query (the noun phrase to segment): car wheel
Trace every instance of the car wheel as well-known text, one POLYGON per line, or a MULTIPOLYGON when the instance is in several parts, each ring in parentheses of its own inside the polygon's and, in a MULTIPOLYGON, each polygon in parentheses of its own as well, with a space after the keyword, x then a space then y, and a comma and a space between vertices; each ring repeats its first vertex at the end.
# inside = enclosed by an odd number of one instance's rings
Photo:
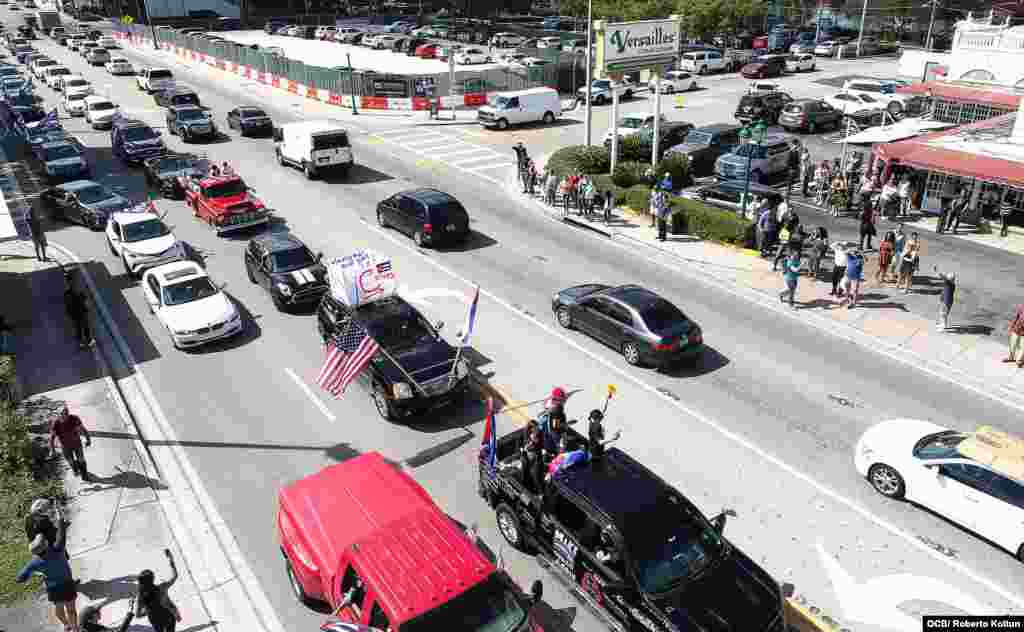
POLYGON ((665 93, 668 94, 672 94, 676 91, 675 90, 674 86, 670 85, 666 86, 665 93))
POLYGON ((635 342, 626 342, 622 348, 622 353, 627 363, 633 366, 639 365, 640 361, 640 353, 639 348, 635 342))
POLYGON ((512 510, 507 504, 500 504, 496 510, 496 516, 499 530, 506 541, 514 548, 520 550, 525 550, 521 524, 518 518, 512 510))
POLYGON ((372 397, 376 408, 380 416, 384 419, 389 421, 393 421, 398 417, 394 406, 391 400, 387 398, 382 386, 375 384, 373 388, 372 397))
POLYGON ((555 118, 552 112, 549 111, 544 114, 543 118, 543 122, 546 124, 551 124, 554 122, 555 118))
POLYGON ((504 118, 500 118, 497 122, 497 128, 500 130, 505 130, 507 129, 509 125, 508 121, 504 118))
POLYGON ((279 148, 276 150, 276 154, 279 165, 284 166, 286 166, 286 163, 282 153, 279 148))
POLYGON ((417 247, 421 248, 425 248, 424 239, 422 232, 417 230, 413 235, 413 240, 417 247))
POLYGON ((378 209, 377 214, 377 219, 378 225, 382 228, 387 228, 388 226, 387 222, 384 218, 381 212, 378 209))
POLYGON ((566 329, 572 329, 573 327, 572 315, 568 307, 562 306, 557 310, 556 315, 557 320, 560 326, 566 329))
POLYGON ((706 64, 705 66, 701 66, 701 67, 698 74, 703 75, 707 74, 708 70, 706 64))
POLYGON ((290 560, 289 561, 286 556, 285 561, 287 578, 294 594, 300 603, 309 606, 313 601, 305 592, 294 573, 290 560))
POLYGON ((877 492, 886 497, 895 499, 902 498, 905 493, 905 482, 901 475, 893 468, 885 464, 876 464, 871 466, 868 472, 868 479, 872 486, 877 492))
POLYGON ((598 96, 594 98, 594 103, 597 105, 604 105, 606 102, 606 97, 603 95, 598 95, 598 96))
POLYGON ((812 72, 816 70, 816 64, 812 63, 811 68, 810 66, 810 71, 812 71, 812 72))
POLYGON ((313 180, 316 176, 315 170, 310 163, 304 162, 303 166, 303 170, 305 175, 308 180, 313 180))
POLYGON ((132 278, 136 277, 135 276, 130 267, 127 261, 126 257, 122 256, 122 262, 126 275, 132 278))
POLYGON ((894 101, 887 104, 887 109, 890 115, 894 116, 894 117, 902 112, 902 105, 898 102, 894 101))
POLYGON ((696 81, 695 81, 691 83, 689 90, 691 91, 695 91, 698 89, 698 85, 696 81))
POLYGON ((1016 555, 1017 559, 1021 562, 1024 562, 1024 544, 1022 544, 1018 549, 1016 555))

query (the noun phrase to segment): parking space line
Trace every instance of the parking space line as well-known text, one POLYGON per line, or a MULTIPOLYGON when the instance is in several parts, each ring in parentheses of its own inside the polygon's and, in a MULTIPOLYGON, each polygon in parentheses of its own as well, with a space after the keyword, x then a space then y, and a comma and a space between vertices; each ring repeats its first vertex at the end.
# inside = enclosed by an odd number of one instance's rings
POLYGON ((337 418, 315 394, 303 380, 291 369, 286 367, 284 370, 295 383, 306 395, 311 401, 330 422, 335 422, 337 418))
POLYGON ((461 141, 454 141, 450 139, 446 139, 442 141, 431 141, 439 144, 430 144, 418 145, 414 148, 416 151, 427 152, 431 152, 434 157, 438 155, 433 151, 439 149, 462 143, 461 141))
POLYGON ((379 136, 398 135, 407 134, 411 132, 418 132, 423 130, 411 130, 408 128, 394 128, 396 129, 391 129, 379 131, 375 131, 374 134, 379 136))
POLYGON ((493 151, 488 148, 476 146, 472 146, 472 149, 461 149, 449 152, 435 153, 435 156, 439 158, 443 158, 447 159, 448 157, 479 152, 486 152, 493 153, 493 151))
POLYGON ((502 157, 492 152, 488 154, 479 155, 468 157, 470 158, 463 157, 453 160, 445 160, 455 166, 470 165, 482 162, 487 162, 502 158, 502 157))

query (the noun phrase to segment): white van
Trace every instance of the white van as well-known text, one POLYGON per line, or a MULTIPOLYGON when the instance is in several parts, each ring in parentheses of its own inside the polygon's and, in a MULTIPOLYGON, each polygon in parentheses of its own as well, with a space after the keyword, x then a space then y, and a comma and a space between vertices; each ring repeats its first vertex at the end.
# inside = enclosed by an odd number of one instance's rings
POLYGON ((348 136, 347 130, 332 122, 325 120, 289 123, 274 129, 274 138, 277 142, 276 152, 279 163, 283 166, 289 165, 302 169, 308 179, 313 179, 325 171, 336 170, 347 173, 354 163, 354 159, 348 136))
POLYGON ((540 87, 524 90, 496 93, 487 105, 478 108, 478 122, 485 127, 495 127, 503 130, 509 126, 540 121, 549 124, 562 115, 561 101, 555 88, 540 87))

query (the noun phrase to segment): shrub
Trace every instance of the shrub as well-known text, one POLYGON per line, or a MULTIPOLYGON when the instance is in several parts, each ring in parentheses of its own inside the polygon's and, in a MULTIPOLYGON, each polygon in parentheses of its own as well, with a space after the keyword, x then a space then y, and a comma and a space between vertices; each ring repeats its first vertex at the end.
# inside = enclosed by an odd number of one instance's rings
POLYGON ((12 354, 0 354, 0 402, 7 401, 13 401, 15 390, 15 356, 12 354))
POLYGON ((632 186, 626 190, 625 201, 626 206, 641 213, 647 213, 650 205, 651 188, 641 184, 632 186))
POLYGON ((553 171, 559 178, 576 173, 580 173, 590 175, 607 173, 610 168, 610 158, 608 150, 601 146, 572 145, 557 150, 549 157, 546 167, 548 171, 553 171))
POLYGON ((617 159, 622 161, 639 162, 644 162, 645 158, 650 160, 650 144, 646 143, 640 134, 631 134, 623 138, 620 144, 620 149, 617 159))
POLYGON ((29 424, 27 418, 15 409, 12 403, 6 402, 0 402, 0 474, 9 475, 30 472, 34 463, 33 454, 33 445, 29 430, 29 424))
POLYGON ((689 166, 689 160, 685 155, 675 154, 670 154, 657 163, 655 170, 656 177, 660 180, 667 171, 671 175, 674 187, 679 188, 686 185, 688 180, 689 166))
POLYGON ((649 165, 640 162, 630 161, 618 161, 611 178, 617 186, 629 188, 639 184, 646 184, 644 180, 644 175, 649 165))
POLYGON ((687 232, 707 240, 739 245, 746 247, 753 243, 754 227, 753 223, 731 212, 709 206, 699 201, 676 197, 670 200, 676 215, 682 214, 683 218, 677 219, 673 215, 673 226, 678 222, 684 222, 687 232))
POLYGON ((688 234, 688 220, 685 212, 681 210, 675 210, 670 216, 669 232, 674 235, 684 235, 688 234))

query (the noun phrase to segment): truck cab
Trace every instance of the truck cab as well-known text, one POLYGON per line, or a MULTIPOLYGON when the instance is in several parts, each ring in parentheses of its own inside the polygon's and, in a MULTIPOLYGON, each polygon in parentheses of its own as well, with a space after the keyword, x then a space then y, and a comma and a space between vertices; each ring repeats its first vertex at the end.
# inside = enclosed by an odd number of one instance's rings
POLYGON ((508 575, 491 563, 474 540, 435 504, 430 496, 413 478, 374 451, 329 467, 284 487, 279 493, 276 529, 291 589, 302 603, 309 605, 326 603, 339 621, 394 632, 432 632, 440 630, 458 630, 466 632, 539 630, 531 618, 532 601, 524 596, 508 575))
POLYGON ((302 169, 308 179, 314 179, 325 172, 335 170, 347 175, 354 163, 354 158, 347 131, 343 128, 329 121, 309 121, 284 124, 274 130, 278 162, 283 166, 292 166, 302 169))
POLYGON ((269 213, 260 199, 251 194, 243 180, 237 175, 187 177, 184 188, 186 204, 192 208, 195 217, 205 222, 215 230, 218 235, 265 224, 269 221, 269 213))

